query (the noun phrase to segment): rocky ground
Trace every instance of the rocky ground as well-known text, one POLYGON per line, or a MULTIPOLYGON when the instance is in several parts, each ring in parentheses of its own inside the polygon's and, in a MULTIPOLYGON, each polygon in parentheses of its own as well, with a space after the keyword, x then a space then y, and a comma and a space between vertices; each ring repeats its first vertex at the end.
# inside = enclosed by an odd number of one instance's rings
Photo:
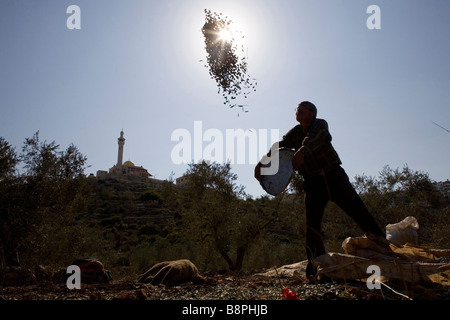
POLYGON ((115 281, 105 284, 82 284, 81 289, 75 289, 69 290, 65 284, 55 284, 50 282, 18 287, 0 287, 0 300, 285 300, 296 296, 292 295, 284 295, 284 288, 294 291, 299 300, 437 300, 450 300, 450 288, 436 285, 396 283, 383 284, 380 289, 368 289, 366 283, 357 281, 349 282, 340 282, 332 281, 325 283, 310 283, 305 281, 279 278, 262 279, 251 276, 237 276, 211 275, 207 284, 200 284, 186 283, 182 285, 172 287, 161 285, 156 286, 138 283, 134 281, 115 281))

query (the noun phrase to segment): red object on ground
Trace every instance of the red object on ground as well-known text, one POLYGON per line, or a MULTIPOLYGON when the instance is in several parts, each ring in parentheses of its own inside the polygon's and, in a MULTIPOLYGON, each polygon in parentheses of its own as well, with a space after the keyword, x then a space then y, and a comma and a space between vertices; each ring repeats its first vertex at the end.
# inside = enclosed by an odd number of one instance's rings
POLYGON ((296 292, 293 290, 287 289, 289 288, 285 288, 284 287, 283 292, 282 300, 300 300, 297 296, 296 292))

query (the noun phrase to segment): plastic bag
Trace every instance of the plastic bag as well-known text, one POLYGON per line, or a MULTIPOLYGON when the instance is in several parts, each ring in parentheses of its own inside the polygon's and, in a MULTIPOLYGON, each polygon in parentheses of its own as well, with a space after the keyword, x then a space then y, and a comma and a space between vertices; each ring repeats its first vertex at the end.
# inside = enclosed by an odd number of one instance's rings
POLYGON ((415 245, 419 244, 418 243, 418 239, 417 230, 419 229, 419 225, 417 219, 412 216, 408 216, 403 220, 397 223, 393 224, 388 224, 386 227, 386 239, 394 243, 399 245, 403 245, 407 243, 415 245))

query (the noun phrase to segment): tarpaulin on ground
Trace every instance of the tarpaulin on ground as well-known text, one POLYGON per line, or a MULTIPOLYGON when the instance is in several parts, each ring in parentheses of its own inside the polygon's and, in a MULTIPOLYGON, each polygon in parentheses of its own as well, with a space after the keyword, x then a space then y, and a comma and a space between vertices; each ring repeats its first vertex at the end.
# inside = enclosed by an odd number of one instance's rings
POLYGON ((335 279, 340 279, 347 280, 368 278, 371 274, 367 271, 369 266, 378 266, 380 271, 380 281, 396 279, 404 280, 410 282, 430 282, 450 286, 450 263, 445 263, 443 257, 450 257, 450 249, 439 249, 409 244, 400 245, 383 238, 367 234, 362 237, 349 238, 345 239, 342 246, 346 254, 336 253, 327 253, 316 258, 314 262, 319 274, 335 279))

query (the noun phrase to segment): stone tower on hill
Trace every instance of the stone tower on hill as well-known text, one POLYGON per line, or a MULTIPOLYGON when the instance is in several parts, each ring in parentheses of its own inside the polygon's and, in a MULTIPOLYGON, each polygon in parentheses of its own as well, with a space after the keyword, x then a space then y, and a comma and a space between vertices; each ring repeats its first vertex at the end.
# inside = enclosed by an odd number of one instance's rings
POLYGON ((125 141, 124 134, 123 130, 122 130, 118 139, 118 153, 117 162, 114 166, 109 169, 109 172, 102 170, 97 171, 97 177, 101 177, 106 175, 111 176, 121 176, 129 178, 137 177, 150 178, 151 174, 145 168, 141 166, 137 166, 131 161, 127 161, 123 163, 123 158, 125 141))

